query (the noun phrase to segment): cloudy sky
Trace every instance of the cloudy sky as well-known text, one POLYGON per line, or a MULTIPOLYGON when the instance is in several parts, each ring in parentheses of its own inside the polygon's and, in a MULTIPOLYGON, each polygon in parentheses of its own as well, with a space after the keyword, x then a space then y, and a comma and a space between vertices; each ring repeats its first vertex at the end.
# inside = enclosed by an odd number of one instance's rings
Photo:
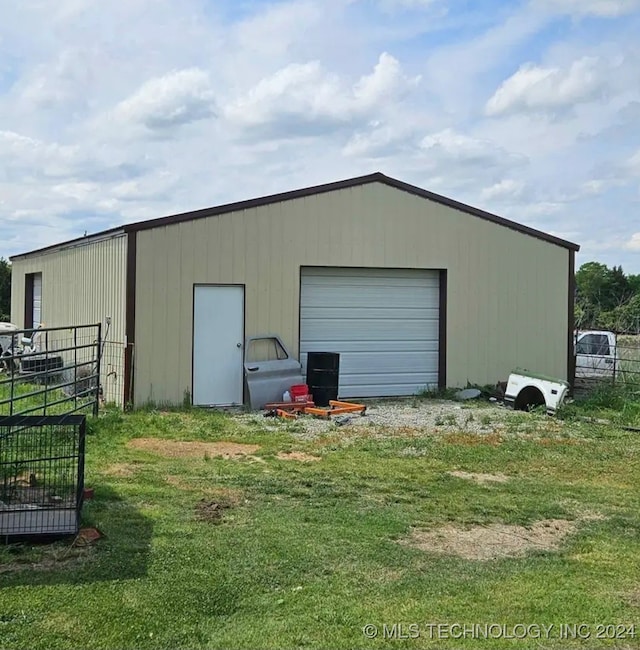
POLYGON ((578 263, 593 260, 622 265, 627 272, 640 273, 640 0, 181 0, 0 0, 0 256, 7 256, 116 225, 378 171, 582 244, 578 263))

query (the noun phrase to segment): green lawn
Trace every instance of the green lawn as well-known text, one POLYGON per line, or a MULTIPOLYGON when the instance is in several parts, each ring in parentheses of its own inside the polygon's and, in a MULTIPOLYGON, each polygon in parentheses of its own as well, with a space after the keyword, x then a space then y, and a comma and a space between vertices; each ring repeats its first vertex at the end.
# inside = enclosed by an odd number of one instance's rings
POLYGON ((535 414, 516 414, 508 425, 489 434, 342 427, 308 440, 301 440, 298 425, 257 418, 244 424, 223 414, 195 411, 111 413, 92 423, 87 445, 87 484, 95 488, 95 498, 84 507, 85 523, 97 526, 106 536, 89 549, 69 549, 69 545, 0 547, 0 648, 48 649, 211 648, 503 648, 640 647, 640 434, 572 420, 563 423, 535 414), (495 523, 527 525, 547 519, 574 521, 576 529, 557 549, 538 548, 522 556, 480 561, 435 553, 404 543, 413 529, 435 530, 444 525, 489 527, 495 523), (548 639, 523 639, 449 640, 428 624, 459 625, 555 625, 548 639), (221 441, 259 445, 244 456, 223 459, 205 450, 191 457, 158 453, 171 451, 170 441, 221 441), (508 476, 509 481, 480 484, 448 474, 451 470, 508 476), (636 623, 636 639, 630 638, 626 627, 601 631, 626 636, 626 640, 597 640, 597 625, 629 625, 636 623), (591 639, 570 641, 558 639, 560 624, 583 625, 591 639), (315 463, 281 459, 276 454, 294 451, 320 457, 315 463), (164 443, 151 449, 128 444, 133 438, 158 438, 164 443), (370 640, 362 632, 366 624, 376 625, 379 637, 370 640), (395 634, 419 638, 383 639, 396 623, 395 634))
POLYGON ((92 412, 93 401, 91 397, 82 396, 75 400, 65 395, 64 391, 52 385, 47 388, 44 384, 36 384, 28 382, 24 378, 15 382, 13 393, 13 411, 11 412, 9 400, 12 396, 9 376, 5 373, 0 373, 0 415, 20 414, 37 415, 60 415, 79 409, 75 412, 88 414, 92 412))

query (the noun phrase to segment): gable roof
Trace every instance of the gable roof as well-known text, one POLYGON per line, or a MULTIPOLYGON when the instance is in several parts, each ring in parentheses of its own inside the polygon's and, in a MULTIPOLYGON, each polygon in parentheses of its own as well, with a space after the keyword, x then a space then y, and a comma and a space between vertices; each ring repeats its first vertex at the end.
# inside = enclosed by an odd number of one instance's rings
POLYGON ((129 224, 106 230, 90 235, 43 248, 12 256, 11 260, 17 259, 57 249, 91 242, 98 238, 151 229, 263 206, 271 204, 364 185, 372 183, 381 183, 388 186, 440 204, 547 242, 576 252, 580 249, 579 245, 449 198, 390 177, 380 172, 370 174, 353 178, 237 202, 187 212, 129 224))

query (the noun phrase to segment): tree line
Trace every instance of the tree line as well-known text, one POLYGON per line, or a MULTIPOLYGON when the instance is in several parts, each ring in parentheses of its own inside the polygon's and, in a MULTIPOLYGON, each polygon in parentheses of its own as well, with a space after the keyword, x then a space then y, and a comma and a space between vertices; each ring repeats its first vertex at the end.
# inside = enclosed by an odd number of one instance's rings
POLYGON ((11 288, 11 268, 9 262, 0 256, 0 322, 6 322, 10 321, 11 288))
POLYGON ((580 329, 601 329, 614 331, 620 333, 640 333, 640 275, 626 275, 621 266, 609 268, 605 265, 597 262, 589 262, 582 265, 576 274, 576 304, 575 308, 576 326, 580 329))

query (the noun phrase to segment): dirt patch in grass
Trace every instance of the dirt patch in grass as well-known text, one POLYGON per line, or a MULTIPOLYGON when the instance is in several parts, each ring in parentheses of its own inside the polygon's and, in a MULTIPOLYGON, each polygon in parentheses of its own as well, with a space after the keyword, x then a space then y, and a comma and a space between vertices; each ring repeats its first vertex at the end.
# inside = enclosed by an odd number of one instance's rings
POLYGON ((126 463, 116 463, 110 465, 103 469, 101 473, 109 476, 122 477, 130 477, 134 475, 138 467, 134 464, 126 463))
POLYGON ((315 456, 301 452, 294 452, 282 452, 278 453, 276 457, 281 460, 287 461, 310 462, 317 462, 321 460, 321 457, 315 456))
POLYGON ((127 447, 152 452, 169 458, 188 457, 198 457, 202 458, 219 457, 227 459, 235 459, 243 457, 249 457, 256 451, 260 449, 260 445, 238 443, 225 441, 215 442, 183 441, 166 440, 154 438, 137 438, 128 442, 127 447))
POLYGON ((484 435, 482 434, 460 433, 453 433, 442 436, 442 440, 448 444, 466 446, 486 445, 497 446, 503 443, 503 438, 500 434, 494 433, 484 435))
POLYGON ((44 546, 42 554, 36 561, 32 558, 20 557, 21 553, 21 548, 16 549, 16 558, 0 564, 0 574, 9 574, 26 570, 40 572, 62 569, 75 569, 83 565, 91 560, 95 554, 95 548, 90 546, 60 548, 59 546, 46 548, 44 546))
POLYGON ((212 500, 208 498, 202 498, 196 505, 195 510, 196 518, 200 520, 215 524, 218 524, 222 522, 225 512, 233 507, 231 503, 222 499, 216 500, 212 500))
POLYGON ((628 593, 623 595, 624 600, 633 607, 640 608, 640 587, 628 593))
POLYGON ((584 444, 584 441, 579 440, 571 438, 560 438, 540 437, 536 439, 537 443, 544 446, 555 446, 557 445, 572 446, 584 444))
POLYGON ((540 520, 528 527, 498 523, 465 527, 460 525, 450 524, 428 531, 415 529, 402 543, 426 551, 446 555, 454 555, 465 559, 482 561, 510 557, 521 557, 534 550, 556 550, 565 538, 576 530, 576 522, 559 519, 540 520))
POLYGON ((496 474, 482 473, 473 473, 462 471, 449 471, 448 474, 454 477, 472 481, 478 484, 497 483, 507 483, 511 478, 501 473, 496 474))

